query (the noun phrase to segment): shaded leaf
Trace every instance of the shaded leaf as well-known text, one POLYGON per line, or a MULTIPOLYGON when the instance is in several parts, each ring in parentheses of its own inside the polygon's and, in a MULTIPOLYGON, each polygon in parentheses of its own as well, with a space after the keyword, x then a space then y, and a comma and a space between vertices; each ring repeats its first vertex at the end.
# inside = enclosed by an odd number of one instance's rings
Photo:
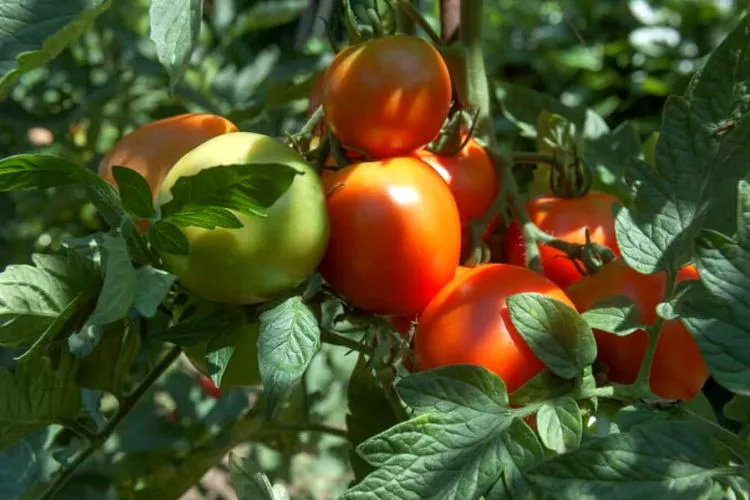
POLYGON ((153 206, 151 189, 146 179, 136 171, 127 167, 117 166, 113 166, 112 172, 117 185, 124 209, 137 218, 144 219, 152 218, 156 213, 153 206))
POLYGON ((203 8, 203 0, 151 0, 149 13, 150 27, 150 36, 156 47, 156 53, 160 63, 166 68, 170 78, 170 89, 173 89, 181 77, 190 61, 190 56, 199 38, 203 8))

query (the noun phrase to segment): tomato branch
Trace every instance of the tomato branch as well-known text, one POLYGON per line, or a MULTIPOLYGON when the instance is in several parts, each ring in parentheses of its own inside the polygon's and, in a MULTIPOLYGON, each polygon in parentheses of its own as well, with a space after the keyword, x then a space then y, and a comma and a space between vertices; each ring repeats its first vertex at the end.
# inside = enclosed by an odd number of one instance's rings
POLYGON ((357 341, 343 336, 328 330, 321 329, 321 340, 326 343, 343 347, 345 347, 353 351, 360 352, 369 356, 373 356, 373 350, 369 346, 357 341))
POLYGON ((327 434, 345 439, 349 439, 348 432, 344 429, 340 429, 321 424, 306 423, 302 424, 291 424, 275 422, 269 425, 269 430, 275 430, 293 432, 314 432, 327 434))
POLYGON ((125 418, 144 394, 173 363, 182 352, 181 347, 175 346, 157 363, 138 386, 122 400, 116 413, 98 433, 90 433, 88 444, 67 467, 63 467, 61 471, 50 484, 40 498, 46 500, 54 498, 71 478, 79 467, 101 446, 109 439, 117 425, 125 418))
POLYGON ((323 119, 324 115, 324 110, 322 105, 319 105, 313 113, 308 119, 296 135, 294 136, 299 137, 304 137, 308 136, 312 134, 317 124, 323 119))
POLYGON ((439 45, 441 42, 441 38, 410 0, 398 0, 397 2, 398 12, 405 18, 409 19, 412 25, 415 24, 422 28, 430 39, 434 45, 439 45))

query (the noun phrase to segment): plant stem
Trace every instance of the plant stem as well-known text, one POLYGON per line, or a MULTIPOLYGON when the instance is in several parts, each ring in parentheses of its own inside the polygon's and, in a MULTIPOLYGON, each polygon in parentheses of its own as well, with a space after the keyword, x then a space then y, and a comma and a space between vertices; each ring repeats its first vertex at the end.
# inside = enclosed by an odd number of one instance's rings
POLYGON ((475 137, 479 138, 492 147, 495 146, 494 124, 490 115, 490 104, 489 89, 483 53, 482 38, 482 31, 484 20, 483 0, 472 0, 461 3, 459 36, 466 49, 466 71, 468 87, 466 96, 474 109, 468 111, 476 113, 475 137))
POLYGON ((321 329, 321 339, 322 341, 332 345, 336 345, 348 348, 353 351, 360 352, 372 357, 372 350, 367 346, 361 343, 327 330, 321 329))
POLYGON ((412 23, 414 23, 423 29, 435 46, 441 43, 441 38, 410 0, 398 0, 397 5, 400 13, 411 20, 412 23))
POLYGON ((324 110, 322 105, 319 105, 314 112, 296 135, 296 136, 301 137, 306 136, 311 134, 318 123, 320 122, 324 115, 324 110))
POLYGON ((561 162, 561 158, 556 155, 536 153, 532 152, 513 152, 511 156, 514 163, 517 164, 532 164, 543 163, 551 165, 557 165, 561 162))
POLYGON ((459 32, 460 20, 461 0, 441 0, 440 5, 440 14, 442 38, 444 43, 449 43, 456 39, 459 32))
POLYGON ((407 10, 410 7, 415 8, 411 0, 404 0, 398 3, 396 7, 397 23, 398 31, 404 34, 413 35, 416 33, 416 23, 415 21, 407 10))
POLYGON ((182 351, 180 347, 174 346, 152 369, 135 389, 123 399, 120 406, 114 416, 110 419, 102 430, 91 435, 88 445, 82 450, 70 464, 62 470, 41 496, 41 500, 53 499, 71 478, 79 467, 102 445, 108 440, 116 427, 132 409, 142 396, 171 365, 178 358, 182 351))
POLYGON ((347 430, 332 427, 321 424, 315 424, 311 423, 299 424, 274 423, 269 426, 269 430, 276 429, 284 431, 297 432, 315 432, 327 434, 345 439, 349 438, 347 430))

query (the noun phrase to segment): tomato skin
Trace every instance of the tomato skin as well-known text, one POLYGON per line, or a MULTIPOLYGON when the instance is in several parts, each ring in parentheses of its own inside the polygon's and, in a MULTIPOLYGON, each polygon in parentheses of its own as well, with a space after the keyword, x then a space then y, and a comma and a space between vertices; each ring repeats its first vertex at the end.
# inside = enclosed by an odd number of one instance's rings
POLYGON ((171 188, 180 177, 193 175, 204 169, 219 165, 269 163, 286 164, 302 172, 294 178, 291 186, 267 211, 267 218, 234 213, 244 226, 238 229, 186 227, 180 228, 190 244, 189 255, 164 254, 162 257, 168 270, 177 276, 185 287, 206 300, 230 304, 250 304, 262 302, 287 291, 302 282, 314 271, 323 255, 328 241, 329 229, 322 181, 301 156, 274 138, 249 132, 235 132, 215 137, 197 147, 181 158, 170 171, 160 187, 157 203, 159 207, 172 199, 171 188))
MULTIPOLYGON (((664 399, 690 400, 701 390, 709 375, 704 359, 694 339, 680 320, 666 320, 663 325, 661 334, 653 359, 650 376, 650 387, 653 393, 664 399)), ((631 299, 638 309, 640 322, 652 325, 657 319, 655 308, 664 298, 666 279, 664 272, 645 276, 628 267, 623 259, 616 259, 595 274, 584 278, 566 290, 581 313, 608 296, 623 295, 631 299)), ((599 361, 608 368, 608 379, 614 383, 631 384, 635 382, 639 368, 647 347, 648 336, 645 331, 639 330, 623 337, 599 331, 594 332, 597 343, 599 361)), ((700 279, 695 266, 688 266, 679 271, 676 282, 700 279)))
POLYGON ((518 332, 511 322, 506 300, 513 294, 527 292, 541 293, 574 307, 572 303, 563 290, 546 278, 526 268, 504 264, 487 264, 476 267, 457 277, 442 289, 429 304, 422 314, 415 334, 415 348, 419 370, 424 370, 454 364, 473 364, 481 366, 497 374, 505 382, 508 393, 512 393, 543 370, 544 366, 518 332))
POLYGON ((405 155, 428 143, 437 136, 447 116, 451 101, 451 82, 448 69, 439 52, 426 41, 414 36, 396 35, 382 37, 348 47, 337 54, 325 73, 323 89, 323 103, 327 123, 343 145, 366 152, 376 159, 405 155))
POLYGON ((424 149, 417 150, 416 154, 419 158, 437 171, 450 187, 456 201, 459 212, 462 228, 466 229, 472 219, 479 220, 484 216, 499 192, 499 183, 496 171, 489 157, 485 151, 474 139, 470 139, 465 147, 455 155, 450 156, 437 154, 424 149))
POLYGON ((436 172, 422 162, 412 157, 399 157, 380 161, 355 164, 327 175, 323 179, 328 193, 327 204, 331 227, 331 240, 319 270, 335 290, 356 306, 374 313, 409 316, 418 314, 441 288, 453 278, 459 262, 460 244, 460 223, 457 207, 448 187, 436 172))
MULTIPOLYGON (((526 202, 526 208, 531 219, 540 229, 566 242, 581 244, 585 243, 585 228, 589 227, 591 242, 607 245, 618 257, 620 254, 615 235, 613 205, 620 203, 618 199, 608 194, 599 192, 590 192, 579 198, 559 198, 552 195, 539 195, 526 202)), ((543 269, 546 276, 561 287, 566 288, 583 277, 571 260, 561 251, 545 245, 539 245, 543 269)), ((521 266, 525 265, 525 251, 519 223, 515 219, 508 229, 506 244, 506 257, 509 263, 521 266)))
POLYGON ((138 172, 144 177, 150 186, 155 200, 158 188, 171 168, 183 155, 209 139, 222 134, 237 131, 237 127, 228 120, 220 116, 204 113, 187 113, 151 122, 136 129, 121 138, 100 162, 98 169, 100 175, 112 185, 116 187, 112 170, 112 166, 125 166, 138 172))

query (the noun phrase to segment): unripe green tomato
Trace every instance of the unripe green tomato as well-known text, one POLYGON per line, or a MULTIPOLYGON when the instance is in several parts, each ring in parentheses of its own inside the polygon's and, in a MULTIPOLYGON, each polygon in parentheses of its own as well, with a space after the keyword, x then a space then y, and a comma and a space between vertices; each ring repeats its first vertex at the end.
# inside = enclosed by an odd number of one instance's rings
MULTIPOLYGON (((258 361, 257 341, 260 333, 260 326, 257 322, 244 326, 239 335, 232 355, 221 380, 220 388, 253 386, 261 383, 258 361)), ((205 358, 208 341, 204 341, 185 348, 184 352, 197 370, 206 376, 210 376, 210 370, 205 358)))
POLYGON ((161 206, 172 199, 171 188, 180 177, 194 175, 204 169, 219 165, 274 163, 288 165, 303 173, 295 176, 290 188, 268 209, 266 217, 252 216, 234 213, 244 226, 238 229, 186 227, 180 228, 187 238, 190 247, 188 255, 166 254, 162 255, 166 268, 178 277, 184 286, 200 297, 212 301, 230 304, 246 304, 259 303, 291 289, 311 275, 324 255, 329 239, 329 226, 324 189, 319 177, 301 156, 274 138, 250 132, 235 132, 218 136, 205 142, 182 157, 169 172, 160 188, 157 203, 161 206))

